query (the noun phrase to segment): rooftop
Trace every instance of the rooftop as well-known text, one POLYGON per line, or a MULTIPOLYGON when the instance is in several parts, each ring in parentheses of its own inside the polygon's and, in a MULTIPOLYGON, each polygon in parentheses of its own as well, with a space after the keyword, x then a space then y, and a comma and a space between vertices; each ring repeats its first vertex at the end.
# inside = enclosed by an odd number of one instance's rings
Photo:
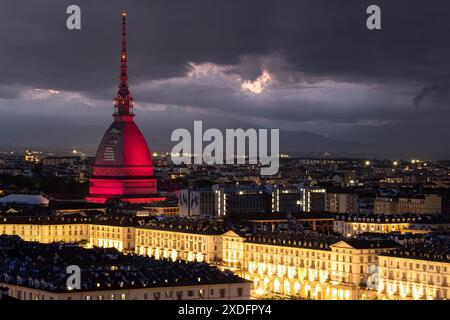
POLYGON ((301 233, 291 232, 261 232, 254 235, 250 236, 246 238, 245 242, 249 243, 253 243, 271 245, 316 249, 327 250, 331 250, 329 246, 341 240, 341 238, 336 236, 332 236, 324 235, 316 233, 305 232, 301 233))
POLYGON ((351 222, 374 223, 403 223, 426 224, 433 224, 450 223, 450 218, 446 216, 437 214, 423 214, 403 213, 401 214, 384 215, 356 214, 335 214, 335 220, 351 222))
POLYGON ((120 289, 134 289, 150 287, 185 286, 200 284, 210 284, 243 283, 248 282, 228 271, 223 271, 203 263, 161 260, 131 254, 125 255, 114 249, 86 249, 73 245, 51 244, 42 244, 31 242, 25 242, 15 236, 0 236, 0 282, 15 284, 53 292, 67 292, 66 281, 67 277, 66 270, 67 265, 76 265, 80 267, 82 272, 81 291, 96 291, 120 289))
POLYGON ((441 237, 438 235, 428 235, 428 237, 421 242, 412 242, 404 246, 388 252, 383 254, 383 256, 399 257, 408 259, 425 260, 450 263, 450 238, 447 236, 441 237))
POLYGON ((348 239, 343 240, 343 241, 351 246, 356 249, 365 249, 386 248, 395 248, 399 246, 399 244, 394 241, 390 240, 376 240, 348 239))
POLYGON ((140 228, 147 229, 154 229, 171 231, 189 233, 212 235, 220 235, 226 232, 231 229, 231 224, 226 223, 222 221, 213 221, 206 219, 193 219, 177 217, 166 217, 162 219, 152 219, 147 221, 142 224, 140 228))
POLYGON ((49 204, 49 200, 41 195, 19 194, 11 194, 0 198, 0 204, 12 204, 33 205, 38 205, 45 206, 49 204))

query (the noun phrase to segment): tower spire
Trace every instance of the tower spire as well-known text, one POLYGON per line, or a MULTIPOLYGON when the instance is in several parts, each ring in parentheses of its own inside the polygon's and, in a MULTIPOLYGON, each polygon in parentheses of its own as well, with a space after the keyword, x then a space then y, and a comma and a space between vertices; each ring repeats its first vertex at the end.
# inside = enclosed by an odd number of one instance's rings
POLYGON ((127 72, 128 70, 127 61, 126 40, 126 16, 127 14, 124 10, 122 13, 122 40, 121 61, 121 78, 120 76, 121 83, 121 87, 128 87, 128 76, 127 72))
POLYGON ((122 45, 121 54, 120 77, 120 82, 118 92, 114 100, 115 110, 114 115, 133 115, 132 111, 133 103, 133 98, 129 92, 128 79, 127 51, 126 48, 126 18, 127 14, 126 11, 122 11, 122 45))

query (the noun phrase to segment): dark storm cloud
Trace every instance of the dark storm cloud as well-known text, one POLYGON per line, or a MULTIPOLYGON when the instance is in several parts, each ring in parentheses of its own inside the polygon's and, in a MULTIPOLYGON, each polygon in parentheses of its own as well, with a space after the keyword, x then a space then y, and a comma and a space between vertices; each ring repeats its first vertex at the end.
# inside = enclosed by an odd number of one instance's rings
MULTIPOLYGON (((449 30, 448 0, 436 0, 431 3, 424 1, 375 1, 382 9, 382 31, 369 32, 365 27, 365 8, 374 1, 359 0, 347 1, 318 0, 246 1, 149 1, 145 0, 127 1, 75 1, 82 9, 82 31, 68 31, 65 27, 65 8, 74 1, 41 0, 38 5, 22 0, 3 0, 0 15, 3 81, 73 90, 95 91, 99 86, 114 85, 119 45, 118 37, 119 27, 118 14, 123 6, 130 12, 129 27, 130 64, 133 79, 166 78, 182 75, 185 71, 187 62, 211 62, 219 64, 237 65, 244 55, 262 55, 277 51, 285 53, 292 69, 307 73, 343 77, 354 81, 369 78, 385 79, 390 78, 422 81, 425 86, 436 80, 447 81, 450 73, 440 67, 450 65, 450 41, 445 35, 449 30)), ((258 60, 247 59, 248 63, 239 71, 244 78, 255 79, 258 74, 258 60)))
POLYGON ((424 98, 431 96, 435 96, 438 97, 443 100, 447 97, 448 92, 449 88, 447 85, 437 84, 435 84, 431 86, 427 86, 423 88, 419 95, 415 96, 413 100, 415 106, 418 107, 424 98))
MULTIPOLYGON (((42 0, 36 3, 23 0, 3 0, 0 15, 0 112, 4 115, 12 104, 23 114, 51 113, 62 118, 69 114, 80 122, 89 113, 96 119, 103 115, 108 104, 99 100, 111 101, 117 83, 120 42, 120 10, 125 7, 129 13, 129 60, 132 89, 143 111, 157 116, 165 110, 174 111, 168 120, 179 125, 186 112, 200 118, 228 114, 229 127, 233 127, 232 117, 251 123, 271 120, 273 126, 289 122, 297 124, 299 131, 306 127, 318 133, 336 133, 347 139, 355 135, 346 126, 358 126, 368 134, 359 133, 368 140, 384 141, 393 135, 406 140, 405 128, 416 128, 419 120, 449 117, 450 59, 450 39, 447 35, 450 28, 450 4, 445 0, 379 0, 375 1, 357 0, 263 0, 243 1, 179 0, 88 1, 42 0), (78 4, 82 11, 82 31, 70 31, 65 27, 66 9, 69 4, 78 4), (382 30, 370 31, 365 28, 366 9, 369 4, 378 4, 382 10, 382 30), (256 95, 240 90, 244 81, 257 81, 265 69, 272 78, 262 94, 256 95), (188 76, 193 65, 202 66, 208 63, 221 68, 203 79, 188 76), (48 93, 49 89, 62 91, 56 95, 48 93)), ((422 132, 434 129, 431 121, 423 121, 422 132)), ((405 145, 415 149, 413 141, 406 141, 405 145)), ((449 132, 440 132, 440 136, 450 137, 449 132)), ((430 142, 437 150, 440 142, 430 142)))

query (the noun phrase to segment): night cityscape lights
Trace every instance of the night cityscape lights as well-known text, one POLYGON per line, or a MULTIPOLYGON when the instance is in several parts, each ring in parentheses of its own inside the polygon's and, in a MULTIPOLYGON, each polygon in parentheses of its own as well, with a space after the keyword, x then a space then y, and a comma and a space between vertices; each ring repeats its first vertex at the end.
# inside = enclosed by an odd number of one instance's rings
POLYGON ((134 316, 136 310, 144 310, 143 316, 176 315, 183 319, 233 318, 253 316, 281 318, 282 310, 298 317, 330 310, 335 318, 341 304, 349 314, 348 301, 378 300, 377 304, 393 305, 403 313, 419 300, 450 300, 450 125, 450 95, 448 2, 424 6, 417 0, 351 5, 352 1, 318 0, 232 2, 223 0, 163 2, 159 1, 80 1, 72 5, 41 3, 35 7, 5 0, 0 13, 0 31, 4 31, 0 84, 0 316, 10 300, 47 301, 44 314, 57 314, 59 318, 79 310, 73 300, 92 305, 105 300, 114 301, 101 311, 120 309, 124 317, 134 316), (63 313, 54 311, 52 301, 66 301, 63 313), (120 61, 118 80, 114 80, 114 51, 120 61), (330 308, 317 306, 323 299, 340 301, 330 308), (113 101, 112 123, 104 127, 109 113, 113 101), (145 306, 127 306, 137 299, 145 306), (406 308, 395 301, 410 300, 406 308))

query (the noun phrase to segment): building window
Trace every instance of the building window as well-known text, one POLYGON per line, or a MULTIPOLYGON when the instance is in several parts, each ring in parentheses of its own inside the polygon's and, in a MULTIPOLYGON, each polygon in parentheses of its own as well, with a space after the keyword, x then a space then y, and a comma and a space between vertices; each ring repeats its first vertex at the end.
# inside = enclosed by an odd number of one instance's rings
POLYGON ((237 288, 237 293, 239 297, 242 297, 243 295, 243 289, 244 288, 241 287, 237 288))
POLYGON ((188 296, 191 297, 195 296, 194 295, 194 290, 189 290, 188 292, 188 296))
POLYGON ((226 294, 226 289, 220 289, 220 296, 221 298, 225 298, 226 294))

